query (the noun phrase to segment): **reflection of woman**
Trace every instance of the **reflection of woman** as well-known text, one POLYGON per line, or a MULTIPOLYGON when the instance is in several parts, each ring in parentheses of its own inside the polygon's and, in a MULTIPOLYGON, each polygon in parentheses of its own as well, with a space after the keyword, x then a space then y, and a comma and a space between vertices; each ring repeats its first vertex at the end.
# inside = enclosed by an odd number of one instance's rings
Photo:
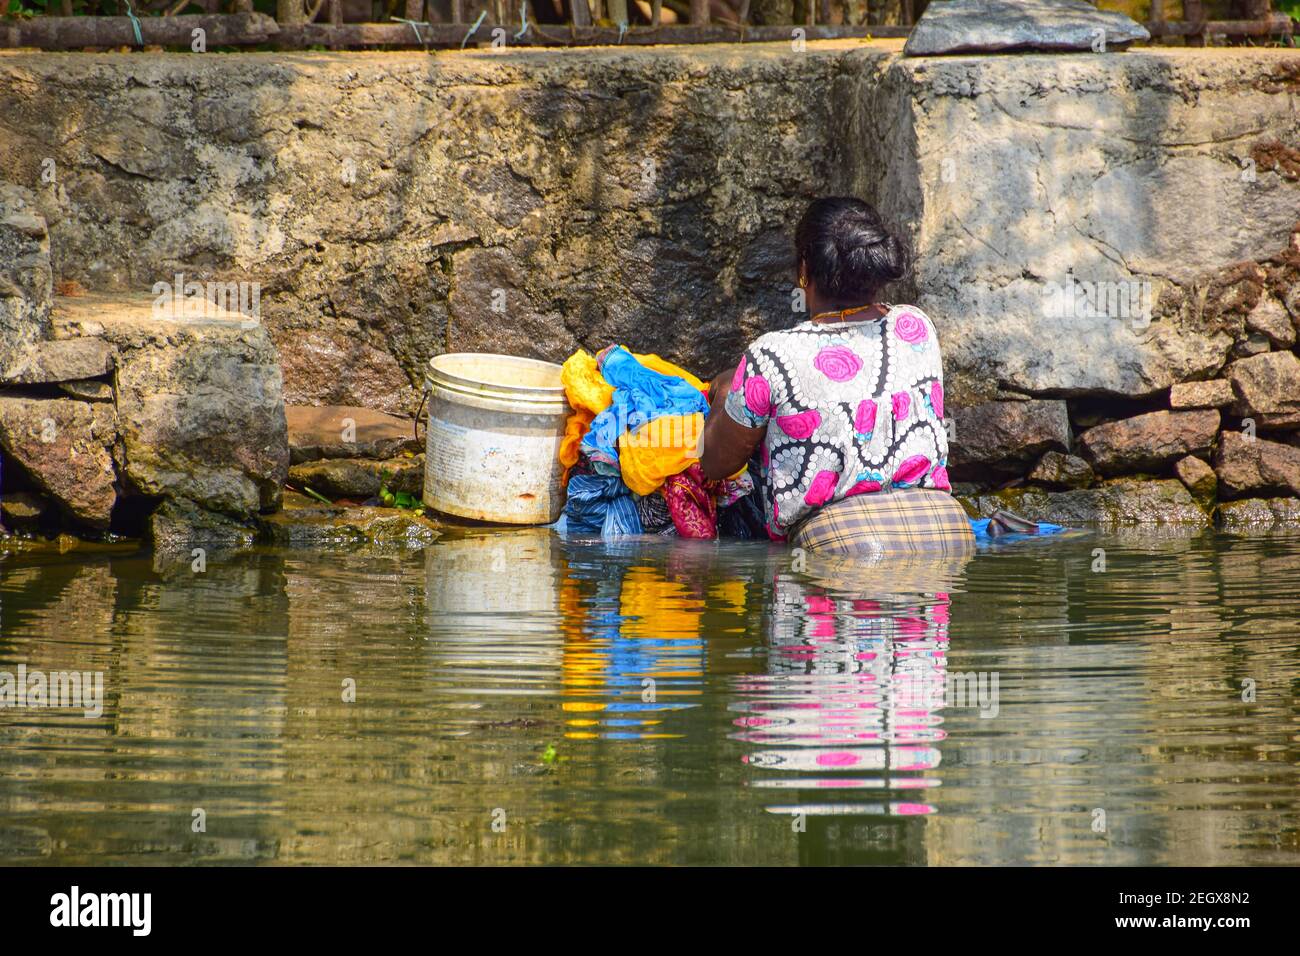
MULTIPOLYGON (((966 559, 962 557, 917 563, 897 558, 879 566, 854 559, 815 559, 808 575, 779 574, 774 583, 774 598, 765 630, 769 632, 768 674, 750 676, 740 687, 743 696, 730 708, 747 714, 734 723, 745 730, 734 737, 771 748, 746 755, 745 762, 753 767, 817 773, 818 777, 758 782, 754 785, 838 789, 870 786, 871 779, 841 775, 848 771, 867 772, 928 770, 939 764, 938 742, 943 739, 939 713, 944 704, 950 602, 948 589, 954 585, 966 559), (881 572, 889 576, 889 587, 879 587, 881 572), (863 583, 874 578, 878 586, 867 592, 863 583), (871 599, 850 596, 873 592, 871 599), (830 562, 855 562, 845 567, 830 562)), ((916 781, 900 779, 892 785, 903 790, 916 781)))
POLYGON ((853 198, 823 198, 812 203, 796 229, 800 284, 813 317, 791 329, 765 334, 750 345, 730 378, 722 377, 711 390, 713 407, 704 430, 701 466, 707 477, 718 479, 733 474, 758 450, 769 535, 807 549, 846 552, 870 551, 969 550, 974 540, 966 515, 949 493, 941 359, 934 326, 918 308, 879 303, 878 292, 905 273, 904 251, 869 204, 853 198))

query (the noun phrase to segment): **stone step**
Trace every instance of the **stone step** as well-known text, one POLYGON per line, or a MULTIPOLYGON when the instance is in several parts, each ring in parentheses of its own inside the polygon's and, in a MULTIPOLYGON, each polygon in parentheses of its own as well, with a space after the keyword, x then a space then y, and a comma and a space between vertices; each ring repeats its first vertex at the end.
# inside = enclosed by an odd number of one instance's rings
POLYGON ((294 465, 325 459, 364 459, 385 460, 395 458, 406 452, 417 453, 422 450, 415 436, 413 420, 357 406, 291 406, 285 407, 291 460, 294 465))

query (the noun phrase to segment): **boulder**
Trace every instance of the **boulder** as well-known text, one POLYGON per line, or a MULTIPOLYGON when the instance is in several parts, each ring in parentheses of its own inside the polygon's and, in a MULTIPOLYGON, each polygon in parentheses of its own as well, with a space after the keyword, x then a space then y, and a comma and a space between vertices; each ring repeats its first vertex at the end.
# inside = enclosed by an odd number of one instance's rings
POLYGON ((969 504, 978 514, 990 515, 999 508, 1006 508, 1028 520, 1053 522, 1075 527, 1085 525, 1111 528, 1127 525, 1173 525, 1194 528, 1209 527, 1209 519, 1206 513, 1192 498, 1181 482, 1174 480, 1155 480, 1115 479, 1089 489, 1053 492, 1030 488, 1017 488, 975 497, 969 504))
POLYGON ((1196 500, 1206 505, 1215 499, 1217 491, 1217 478, 1212 468, 1202 459, 1192 456, 1187 456, 1176 462, 1174 467, 1175 473, 1196 500))
POLYGON ((945 0, 930 4, 912 30, 904 49, 905 56, 928 56, 958 53, 982 53, 1018 50, 1067 51, 1094 50, 1100 36, 1104 36, 1105 47, 1120 46, 1151 38, 1147 30, 1122 13, 1101 10, 1082 0, 945 0))
POLYGON ((1185 456, 1209 452, 1220 423, 1220 412, 1210 409, 1152 412, 1113 422, 1098 425, 1083 432, 1079 439, 1079 447, 1101 474, 1111 476, 1124 473, 1160 471, 1176 460, 1185 456))
POLYGON ((1271 528, 1300 526, 1300 500, 1293 498, 1251 498, 1221 503, 1216 512, 1216 522, 1223 531, 1257 532, 1271 528))
POLYGON ((423 451, 415 435, 413 420, 358 406, 302 406, 290 405, 285 408, 291 464, 326 459, 392 459, 406 451, 417 452, 423 451))
POLYGON ((1027 466, 1050 450, 1068 452, 1071 432, 1066 403, 1058 400, 1030 400, 1010 402, 990 402, 954 411, 949 462, 950 473, 960 480, 980 480, 991 474, 1021 474, 1027 466))
POLYGON ((35 399, 0 395, 0 452, 21 466, 37 487, 51 496, 71 518, 94 529, 107 529, 117 497, 114 465, 110 451, 116 436, 113 405, 93 404, 64 399, 35 399))
POLYGON ((1252 331, 1266 336, 1271 344, 1282 349, 1289 349, 1295 345, 1297 338, 1296 329, 1284 305, 1273 297, 1262 297, 1246 317, 1246 327, 1252 331))
POLYGON ((1225 431, 1220 437, 1220 442, 1214 460, 1214 469, 1225 497, 1239 497, 1264 493, 1282 493, 1300 495, 1300 448, 1234 431, 1225 431))
POLYGON ((384 460, 360 459, 328 459, 292 465, 289 470, 289 483, 299 487, 308 487, 313 491, 332 498, 369 498, 377 495, 387 475, 387 488, 393 492, 408 492, 418 497, 422 492, 424 472, 424 455, 384 460))
POLYGON ((196 547, 239 548, 251 546, 256 540, 255 530, 242 522, 204 508, 184 499, 164 499, 150 516, 148 530, 150 539, 155 550, 161 552, 188 551, 196 547))
POLYGON ((1235 361, 1227 367, 1227 376, 1233 387, 1235 396, 1232 411, 1236 416, 1253 418, 1258 428, 1265 429, 1274 428, 1287 429, 1300 427, 1300 360, 1292 352, 1270 352, 1235 361))
POLYGON ((35 197, 29 190, 0 180, 0 381, 5 380, 9 366, 22 360, 28 348, 49 335, 52 297, 52 274, 49 258, 49 244, 46 222, 37 210, 35 197))
POLYGON ((441 534, 437 523, 428 517, 405 510, 374 507, 333 508, 309 502, 300 496, 294 496, 293 506, 261 517, 258 522, 262 538, 270 543, 284 547, 338 547, 381 546, 422 547, 435 541, 441 534))
POLYGON ((1084 488, 1094 483, 1096 476, 1091 466, 1084 460, 1076 456, 1054 451, 1047 451, 1027 477, 1029 481, 1055 488, 1084 488))
POLYGON ((185 315, 155 309, 149 296, 89 297, 61 300, 55 318, 56 335, 94 334, 112 346, 117 354, 116 391, 124 475, 133 490, 145 496, 182 499, 237 519, 277 505, 288 470, 288 449, 281 376, 275 349, 261 324, 242 315, 214 309, 211 315, 185 315))
POLYGON ((1170 406, 1175 409, 1200 408, 1219 408, 1232 404, 1235 398, 1231 382, 1224 380, 1209 380, 1174 384, 1170 390, 1170 406))

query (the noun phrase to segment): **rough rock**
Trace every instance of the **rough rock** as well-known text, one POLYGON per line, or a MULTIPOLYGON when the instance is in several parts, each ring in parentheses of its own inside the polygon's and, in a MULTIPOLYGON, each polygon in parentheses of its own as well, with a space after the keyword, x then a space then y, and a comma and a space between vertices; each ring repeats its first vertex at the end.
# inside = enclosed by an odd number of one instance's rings
POLYGON ((85 379, 59 382, 60 390, 73 397, 83 401, 100 402, 109 402, 113 400, 113 389, 107 382, 85 379))
POLYGON ((96 332, 119 353, 116 377, 118 419, 123 449, 124 475, 134 491, 147 496, 177 498, 239 518, 277 505, 288 468, 288 450, 281 377, 275 349, 262 326, 229 312, 203 317, 178 317, 152 309, 152 298, 92 296, 60 300, 55 317, 56 334, 96 332))
POLYGON ((1260 429, 1300 427, 1300 360, 1292 352, 1271 352, 1232 362, 1227 369, 1227 376, 1233 387, 1236 398, 1232 406, 1233 413, 1239 416, 1253 418, 1260 429))
POLYGON ((42 496, 28 492, 12 491, 4 494, 0 501, 0 527, 8 530, 29 531, 36 530, 51 507, 50 502, 42 496))
POLYGON ((1220 413, 1212 408, 1174 411, 1157 411, 1095 426, 1079 435, 1079 448, 1101 474, 1111 476, 1126 473, 1160 471, 1179 458, 1209 452, 1220 424, 1220 413))
POLYGON ((52 297, 52 277, 46 221, 40 213, 35 196, 28 190, 9 182, 0 181, 0 381, 4 380, 11 364, 22 359, 26 350, 49 335, 49 319, 52 297))
POLYGON ((1217 478, 1212 468, 1202 459, 1192 456, 1187 456, 1176 462, 1174 468, 1176 476, 1181 480, 1195 499, 1204 505, 1214 501, 1217 490, 1217 478))
POLYGON ((384 460, 362 459, 327 459, 292 465, 289 470, 289 482, 300 487, 307 487, 330 498, 369 498, 378 494, 387 474, 387 488, 393 492, 406 492, 419 496, 422 490, 424 473, 424 455, 384 460))
POLYGON ((262 538, 272 544, 285 547, 394 546, 409 546, 422 547, 435 541, 441 533, 435 521, 405 510, 371 507, 332 508, 312 504, 298 495, 283 510, 259 517, 258 522, 262 538))
POLYGON ((150 516, 148 530, 155 551, 172 551, 189 550, 195 547, 239 548, 254 545, 256 538, 256 531, 245 523, 208 510, 184 499, 167 499, 160 503, 150 516))
POLYGON ((0 395, 0 450, 20 466, 40 489, 48 494, 75 520, 92 528, 102 530, 108 527, 116 498, 114 465, 110 451, 116 436, 113 406, 62 399, 33 399, 0 395))
POLYGON ((97 338, 74 338, 39 342, 27 349, 23 356, 12 363, 5 378, 6 382, 19 384, 58 383, 75 380, 94 379, 108 374, 113 369, 113 349, 107 342, 97 338))
POLYGON ((1259 333, 1251 332, 1243 339, 1238 341, 1231 352, 1234 357, 1243 358, 1262 354, 1270 351, 1272 344, 1268 337, 1259 333))
POLYGON ((971 503, 979 514, 989 515, 999 508, 1007 508, 1028 520, 1053 522, 1070 526, 1093 525, 1107 528, 1133 524, 1148 525, 1176 525, 1194 528, 1209 527, 1209 519, 1206 513, 1192 498, 1181 482, 1174 480, 1149 480, 1115 479, 1093 488, 1059 492, 1046 492, 1038 489, 1018 488, 976 497, 971 503))
POLYGON ((950 472, 960 480, 985 478, 989 473, 1017 474, 1048 450, 1069 451, 1070 425, 1065 402, 1056 400, 1032 400, 1019 402, 990 402, 954 411, 949 462, 950 472))
POLYGON ((1229 498, 1264 493, 1287 493, 1300 496, 1300 448, 1232 431, 1225 431, 1220 437, 1220 443, 1214 458, 1214 467, 1223 497, 1229 498))
POLYGON ((407 451, 421 452, 420 443, 416 438, 412 419, 390 415, 368 408, 353 406, 290 406, 285 408, 291 464, 326 459, 388 459, 396 457, 407 451))
POLYGON ((887 219, 913 223, 915 300, 936 322, 945 353, 945 386, 955 407, 987 399, 999 384, 1035 395, 1151 397, 1179 382, 1216 377, 1241 334, 1255 276, 1234 268, 1241 261, 1260 263, 1287 254, 1300 203, 1300 180, 1264 171, 1251 183, 1242 182, 1242 168, 1255 146, 1277 140, 1286 148, 1300 147, 1300 129, 1286 100, 1294 95, 1294 53, 1260 58, 1149 48, 1116 55, 906 58, 891 66, 868 102, 879 118, 866 122, 872 141, 882 143, 876 194, 887 219), (1072 278, 1129 295, 1130 310, 1084 301, 1069 309, 1056 309, 1052 291, 1072 278), (1214 215, 1166 215, 1166 211, 1204 208, 1206 182, 1225 183, 1213 200, 1214 215), (1217 276, 1232 274, 1212 306, 1207 292, 1217 276), (907 116, 906 136, 890 131, 897 115, 907 116), (1243 294, 1229 300, 1226 289, 1238 286, 1243 294))
POLYGON ((1081 458, 1055 451, 1047 451, 1028 475, 1028 481, 1055 488, 1084 488, 1090 486, 1097 478, 1091 466, 1081 458))
POLYGON ((1216 510, 1216 522, 1222 530, 1231 531, 1256 532, 1272 528, 1300 526, 1300 500, 1293 498, 1253 498, 1221 503, 1216 510))
POLYGON ((912 30, 903 51, 908 56, 928 56, 958 53, 982 53, 1018 50, 1069 51, 1100 50, 1099 37, 1104 36, 1106 48, 1150 39, 1149 32, 1124 14, 1099 9, 1083 0, 945 0, 930 4, 912 30))
POLYGON ((1262 297, 1246 318, 1246 326, 1253 331, 1265 335, 1274 346, 1284 349, 1288 349, 1295 345, 1297 337, 1296 329, 1284 305, 1273 297, 1262 297))
POLYGON ((1235 399, 1231 381, 1219 380, 1198 381, 1175 384, 1170 388, 1170 406, 1175 409, 1200 408, 1219 408, 1232 404, 1235 399))

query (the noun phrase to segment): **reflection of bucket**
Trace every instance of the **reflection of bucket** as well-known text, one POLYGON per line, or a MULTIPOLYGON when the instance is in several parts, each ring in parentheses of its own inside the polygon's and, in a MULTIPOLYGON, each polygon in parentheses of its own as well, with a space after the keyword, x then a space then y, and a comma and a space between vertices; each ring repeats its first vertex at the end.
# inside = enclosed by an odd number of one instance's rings
POLYGON ((561 577, 554 550, 555 534, 548 529, 536 528, 473 534, 462 539, 444 537, 433 547, 425 548, 425 583, 427 605, 437 617, 439 629, 456 633, 460 639, 471 640, 482 631, 498 640, 503 632, 515 636, 541 634, 553 639, 556 635, 561 577))
POLYGON ((429 407, 423 499, 428 506, 443 513, 466 518, 510 524, 545 524, 557 520, 564 504, 563 471, 557 456, 570 410, 560 380, 560 366, 538 360, 482 353, 451 353, 432 358, 428 374, 429 407))

